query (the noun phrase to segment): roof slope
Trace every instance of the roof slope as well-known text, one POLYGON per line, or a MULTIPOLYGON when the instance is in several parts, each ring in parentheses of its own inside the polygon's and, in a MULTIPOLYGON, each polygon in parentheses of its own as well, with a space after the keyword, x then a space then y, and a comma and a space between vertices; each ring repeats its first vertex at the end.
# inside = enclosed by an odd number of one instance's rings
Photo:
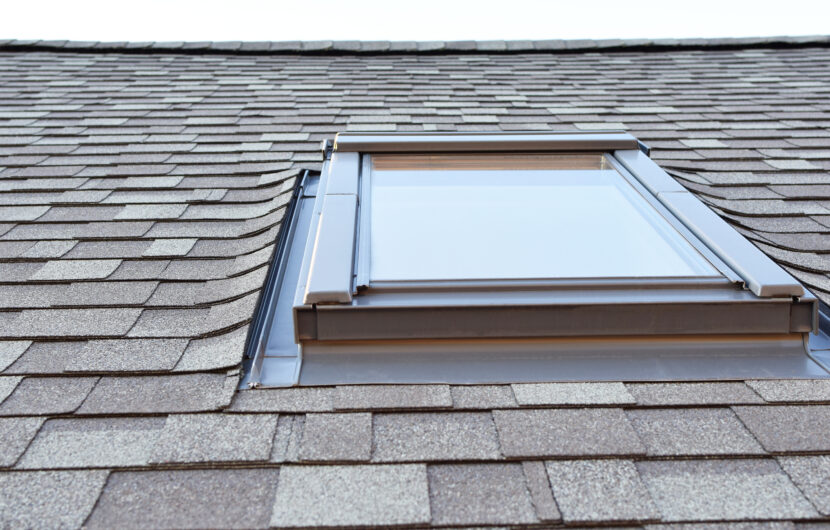
POLYGON ((616 383, 480 386, 331 387, 236 392, 243 346, 293 180, 299 169, 320 167, 319 141, 341 131, 627 129, 651 146, 656 160, 824 299, 830 301, 830 49, 812 47, 553 53, 479 53, 339 55, 192 53, 38 49, 24 47, 0 50, 0 467, 0 526, 174 527, 391 525, 614 524, 702 521, 830 521, 830 387, 826 381, 641 384, 616 383))

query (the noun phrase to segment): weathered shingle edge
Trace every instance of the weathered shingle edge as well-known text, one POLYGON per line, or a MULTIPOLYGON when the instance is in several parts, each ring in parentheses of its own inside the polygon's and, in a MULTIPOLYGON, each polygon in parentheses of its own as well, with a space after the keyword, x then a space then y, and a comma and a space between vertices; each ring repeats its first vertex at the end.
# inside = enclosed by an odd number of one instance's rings
POLYGON ((565 40, 477 41, 242 41, 188 42, 181 41, 165 42, 109 42, 85 41, 0 39, 0 51, 43 51, 96 52, 109 51, 125 53, 232 54, 315 54, 319 55, 380 54, 393 53, 397 54, 488 53, 583 53, 587 51, 659 51, 672 50, 769 48, 830 46, 830 35, 812 35, 808 36, 782 36, 726 38, 565 40))

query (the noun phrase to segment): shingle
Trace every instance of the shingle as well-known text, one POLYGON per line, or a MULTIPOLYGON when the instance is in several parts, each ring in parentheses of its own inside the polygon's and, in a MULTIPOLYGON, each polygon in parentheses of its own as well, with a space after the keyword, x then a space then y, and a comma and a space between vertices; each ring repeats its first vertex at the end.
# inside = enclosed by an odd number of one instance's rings
POLYGON ((339 410, 384 409, 403 409, 448 408, 452 406, 452 400, 449 385, 351 385, 336 387, 334 394, 334 408, 339 410))
POLYGON ((758 393, 765 400, 769 402, 830 402, 830 380, 822 380, 759 380, 747 381, 746 384, 758 393))
POLYGON ((175 368, 175 371, 189 371, 212 370, 241 365, 245 350, 245 343, 248 333, 248 325, 232 332, 203 339, 191 340, 175 368))
POLYGON ((466 385, 464 386, 455 386, 451 387, 451 392, 454 408, 459 409, 474 409, 483 410, 497 408, 515 408, 517 404, 510 385, 466 385))
POLYGON ((62 256, 71 250, 78 242, 70 240, 56 240, 54 241, 40 241, 22 253, 20 257, 29 258, 57 258, 62 256))
POLYGON ((152 448, 164 424, 164 418, 103 418, 99 419, 58 419, 47 421, 16 467, 33 469, 44 468, 83 468, 137 466, 146 465, 152 448))
POLYGON ((511 385, 517 401, 521 405, 597 405, 620 404, 635 404, 635 399, 631 396, 622 383, 542 383, 540 384, 515 384, 511 385))
POLYGON ((280 470, 280 477, 270 526, 286 526, 307 527, 424 524, 430 522, 430 502, 428 493, 426 467, 422 464, 407 465, 309 466, 283 466, 280 470))
POLYGON ((288 462, 295 462, 299 461, 299 455, 301 440, 303 435, 305 419, 306 415, 300 414, 291 415, 281 414, 278 419, 277 430, 274 439, 270 461, 279 463, 288 462))
POLYGON ((198 239, 190 238, 185 238, 181 239, 155 239, 151 245, 143 253, 144 256, 179 256, 187 254, 195 244, 198 239))
POLYGON ((56 260, 48 262, 30 278, 33 280, 62 280, 95 279, 105 278, 114 272, 122 262, 119 260, 56 260))
POLYGON ((5 321, 0 314, 0 336, 4 335, 8 337, 87 337, 122 336, 132 327, 141 312, 141 309, 126 309, 120 308, 92 309, 78 308, 76 309, 51 309, 25 310, 14 314, 5 321))
POLYGON ((489 413, 470 413, 452 412, 450 413, 422 413, 376 414, 374 418, 374 448, 373 461, 432 461, 498 459, 501 457, 495 426, 489 413))
POLYGON ((741 420, 756 437, 767 451, 773 452, 796 451, 830 451, 830 406, 767 406, 763 407, 743 406, 733 408, 741 420))
POLYGON ((219 410, 230 402, 231 393, 235 387, 235 379, 224 374, 204 373, 183 375, 112 377, 104 377, 85 401, 78 412, 84 414, 143 413, 191 412, 219 410))
POLYGON ((306 415, 299 455, 299 459, 303 461, 336 461, 340 462, 359 461, 368 461, 372 451, 372 415, 368 413, 311 413, 306 415))
POLYGON ((32 221, 43 215, 49 208, 49 206, 0 206, 0 222, 17 221, 32 221))
POLYGON ((18 418, 0 418, 0 467, 8 467, 14 465, 17 460, 21 456, 37 433, 46 418, 28 417, 20 417, 18 418))
POLYGON ((183 213, 187 206, 179 204, 144 204, 140 205, 126 205, 114 218, 120 220, 145 219, 173 219, 177 218, 183 213))
POLYGON ((113 473, 87 522, 88 528, 234 528, 247 527, 260 528, 268 526, 270 507, 278 481, 278 471, 274 469, 223 469, 219 470, 180 470, 113 473))
POLYGON ((157 463, 228 462, 268 461, 277 424, 276 415, 198 414, 169 415, 160 437, 153 450, 150 461, 157 463))
POLYGON ((4 377, 0 375, 0 403, 2 403, 6 398, 12 394, 19 385, 23 377, 8 376, 4 377))
POLYGON ((779 457, 778 460, 780 465, 799 489, 818 510, 823 516, 830 516, 830 456, 815 456, 779 457))
POLYGON ((108 471, 35 471, 0 474, 0 526, 7 528, 47 529, 52 528, 80 528, 95 504, 107 478, 108 471))
POLYGON ((631 522, 660 519, 660 515, 631 460, 572 460, 547 462, 546 466, 554 496, 566 523, 631 522))
POLYGON ((432 523, 436 525, 478 525, 535 523, 537 520, 525 482, 521 464, 467 464, 465 465, 433 465, 428 468, 430 498, 432 509, 432 523))
POLYGON ((746 459, 742 460, 700 460, 639 462, 637 466, 640 474, 665 521, 750 520, 765 520, 808 518, 817 516, 814 509, 773 460, 746 459))
POLYGON ((566 456, 589 455, 626 455, 645 454, 645 449, 621 409, 544 409, 540 410, 497 410, 492 412, 498 432, 502 451, 505 456, 566 456))
POLYGON ((71 284, 65 295, 54 301, 54 305, 71 306, 112 306, 140 305, 147 301, 157 286, 157 282, 137 282, 97 281, 99 282, 76 282, 71 284))
MULTIPOLYGON (((29 348, 32 343, 31 341, 0 341, 0 373, 7 368, 13 363, 29 348)), ((0 390, 0 396, 2 396, 2 390, 0 390)), ((0 398, 0 402, 2 402, 2 398, 0 398)))
POLYGON ((0 406, 0 415, 4 416, 13 415, 43 415, 69 413, 75 411, 81 404, 95 385, 98 379, 94 377, 64 377, 60 378, 34 377, 28 377, 23 379, 11 395, 0 406))
POLYGON ((626 384, 626 388, 636 399, 638 405, 718 405, 764 403, 762 399, 743 383, 713 383, 660 383, 626 384))
POLYGON ((324 387, 318 388, 300 388, 249 390, 238 392, 234 398, 229 410, 236 412, 324 412, 333 410, 332 401, 333 389, 324 387))
POLYGON ((552 493, 550 482, 544 463, 539 461, 522 462, 522 466, 528 490, 538 519, 545 522, 556 521, 560 521, 562 517, 552 493))
POLYGON ((763 449, 730 409, 723 408, 699 409, 676 408, 668 409, 628 410, 626 413, 640 439, 646 445, 648 455, 671 456, 683 455, 754 454, 764 454, 763 449))

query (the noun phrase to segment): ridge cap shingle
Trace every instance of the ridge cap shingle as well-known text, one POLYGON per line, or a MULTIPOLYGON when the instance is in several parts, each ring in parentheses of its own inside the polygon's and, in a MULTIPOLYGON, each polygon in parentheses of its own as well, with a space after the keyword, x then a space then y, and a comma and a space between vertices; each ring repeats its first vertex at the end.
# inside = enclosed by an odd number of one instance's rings
POLYGON ((830 35, 809 35, 805 36, 773 36, 717 38, 643 39, 582 39, 417 41, 357 41, 353 40, 331 41, 326 40, 308 41, 221 41, 198 42, 178 41, 117 42, 14 39, 0 39, 0 52, 44 51, 141 53, 226 54, 263 55, 298 54, 330 55, 435 54, 484 53, 492 54, 540 53, 578 53, 602 51, 644 51, 659 52, 669 50, 772 48, 830 46, 830 35))

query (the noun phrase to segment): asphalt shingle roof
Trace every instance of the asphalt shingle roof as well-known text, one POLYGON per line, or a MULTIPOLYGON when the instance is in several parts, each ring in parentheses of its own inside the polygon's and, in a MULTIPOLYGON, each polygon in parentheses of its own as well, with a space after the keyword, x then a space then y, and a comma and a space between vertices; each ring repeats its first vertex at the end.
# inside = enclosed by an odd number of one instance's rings
POLYGON ((718 41, 563 41, 464 43, 85 43, 0 41, 0 526, 181 527, 284 526, 638 524, 677 522, 813 522, 830 520, 826 498, 830 472, 830 381, 760 381, 705 383, 607 383, 461 386, 353 386, 237 391, 244 343, 294 180, 300 170, 320 168, 319 142, 341 131, 449 131, 626 129, 653 148, 653 159, 825 300, 830 297, 830 38, 817 37, 718 41))

